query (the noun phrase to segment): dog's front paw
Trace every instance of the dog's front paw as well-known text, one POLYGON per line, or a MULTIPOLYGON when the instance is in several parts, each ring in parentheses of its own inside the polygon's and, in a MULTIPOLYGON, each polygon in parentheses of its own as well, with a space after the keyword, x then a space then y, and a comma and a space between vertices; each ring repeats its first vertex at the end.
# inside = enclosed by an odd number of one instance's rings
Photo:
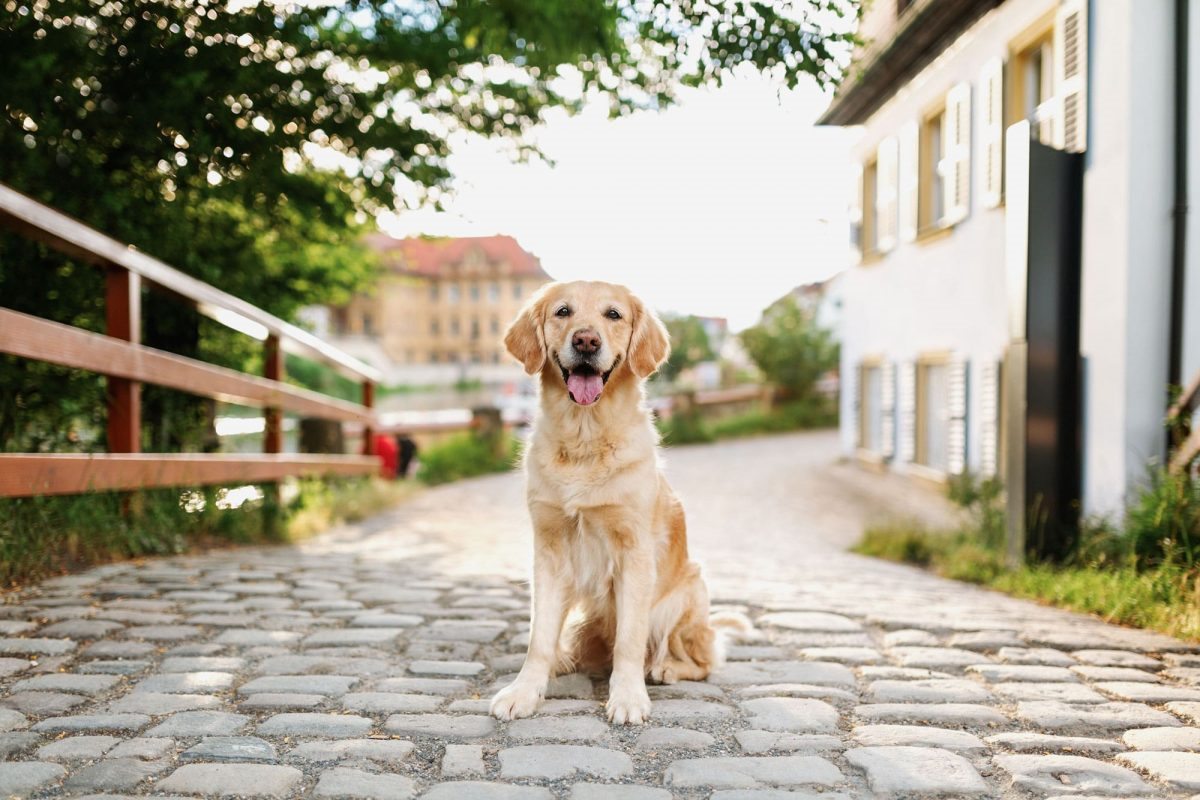
POLYGON ((633 685, 612 685, 606 707, 608 719, 616 724, 642 725, 649 719, 651 703, 643 681, 633 685))
POLYGON ((490 705, 490 713, 497 718, 506 721, 531 716, 537 709, 542 699, 542 693, 535 687, 517 681, 500 690, 494 697, 490 705))

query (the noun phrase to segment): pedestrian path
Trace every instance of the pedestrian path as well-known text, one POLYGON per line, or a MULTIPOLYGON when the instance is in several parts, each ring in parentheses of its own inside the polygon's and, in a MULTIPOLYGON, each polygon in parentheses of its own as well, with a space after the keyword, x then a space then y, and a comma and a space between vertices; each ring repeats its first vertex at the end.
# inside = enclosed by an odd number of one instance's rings
MULTIPOLYGON (((0 797, 127 796, 639 800, 924 797, 984 798, 1193 797, 1200 784, 1200 648, 1156 634, 1125 629, 841 552, 829 531, 808 528, 824 511, 776 494, 774 440, 761 440, 759 497, 704 498, 694 503, 695 551, 709 550, 714 594, 722 605, 750 614, 761 636, 731 646, 728 663, 707 682, 652 687, 653 711, 647 727, 613 727, 603 717, 604 682, 580 674, 557 678, 538 717, 503 724, 487 715, 488 697, 519 670, 527 635, 528 593, 515 560, 523 550, 519 479, 506 475, 429 492, 395 512, 300 547, 230 551, 107 566, 45 582, 6 597, 0 620, 0 797), (721 530, 750 525, 773 545, 773 553, 732 557, 713 539, 721 530)), ((783 484, 808 496, 823 481, 822 504, 848 503, 863 487, 831 488, 839 468, 801 457, 806 466, 783 484)), ((719 446, 673 455, 673 475, 687 504, 703 464, 729 456, 719 446)), ((784 443, 826 452, 829 441, 799 437, 784 443)))

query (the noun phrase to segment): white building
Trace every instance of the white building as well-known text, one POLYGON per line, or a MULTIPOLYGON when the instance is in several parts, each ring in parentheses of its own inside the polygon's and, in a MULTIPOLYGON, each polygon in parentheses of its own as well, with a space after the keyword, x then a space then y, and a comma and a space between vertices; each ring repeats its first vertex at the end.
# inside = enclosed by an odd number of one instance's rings
POLYGON ((935 481, 964 470, 995 474, 1002 463, 1000 377, 1009 334, 1006 265, 1005 130, 1027 119, 1036 138, 1059 149, 1084 153, 1080 309, 1082 496, 1084 512, 1118 513, 1149 460, 1164 457, 1164 425, 1172 339, 1179 345, 1175 381, 1186 382, 1200 370, 1200 225, 1196 212, 1187 217, 1181 270, 1186 273, 1185 290, 1173 292, 1176 138, 1193 156, 1183 172, 1192 195, 1200 195, 1200 47, 1183 76, 1184 126, 1177 126, 1177 14, 1190 26, 1181 40, 1200 40, 1200 0, 879 0, 867 6, 861 29, 866 44, 822 123, 862 127, 855 153, 854 263, 843 275, 841 436, 847 454, 935 481), (1182 308, 1182 324, 1171 325, 1173 303, 1182 308))

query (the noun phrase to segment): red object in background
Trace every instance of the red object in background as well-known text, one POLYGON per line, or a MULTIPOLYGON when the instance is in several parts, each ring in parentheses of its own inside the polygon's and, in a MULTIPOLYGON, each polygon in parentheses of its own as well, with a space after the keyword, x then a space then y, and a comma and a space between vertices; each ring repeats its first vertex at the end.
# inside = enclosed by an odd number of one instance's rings
POLYGON ((395 439, 391 436, 376 433, 373 440, 375 454, 381 461, 380 476, 386 479, 395 479, 397 474, 398 460, 398 449, 395 439))

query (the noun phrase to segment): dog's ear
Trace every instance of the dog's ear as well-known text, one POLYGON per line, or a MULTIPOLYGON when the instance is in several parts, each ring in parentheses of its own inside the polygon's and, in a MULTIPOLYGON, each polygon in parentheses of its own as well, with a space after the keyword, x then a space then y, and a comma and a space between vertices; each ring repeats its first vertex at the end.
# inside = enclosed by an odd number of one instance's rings
POLYGON ((534 375, 540 371, 545 362, 547 353, 542 329, 546 299, 552 284, 546 284, 530 298, 506 331, 504 342, 508 352, 521 361, 527 374, 534 375))
POLYGON ((629 363, 634 374, 640 378, 647 377, 656 371, 667 359, 670 353, 669 334, 660 319, 637 298, 632 298, 634 313, 633 327, 628 354, 629 363))

